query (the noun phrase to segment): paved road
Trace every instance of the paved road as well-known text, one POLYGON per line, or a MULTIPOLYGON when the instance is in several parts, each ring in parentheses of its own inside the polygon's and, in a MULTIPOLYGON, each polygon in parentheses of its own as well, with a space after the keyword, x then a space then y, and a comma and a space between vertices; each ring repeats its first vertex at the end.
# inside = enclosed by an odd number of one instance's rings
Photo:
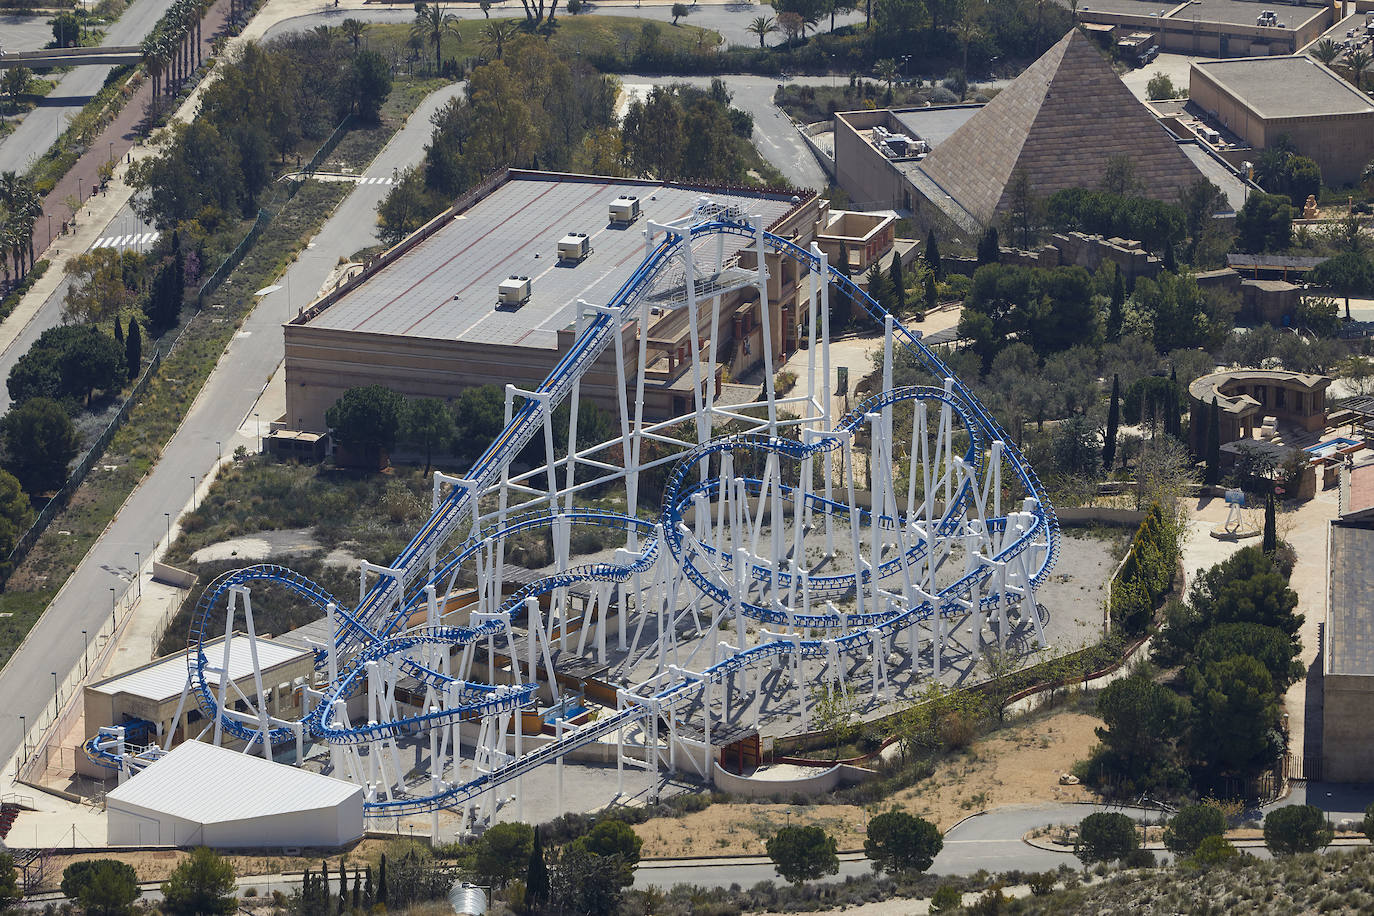
MULTIPOLYGON (((985 869, 990 872, 1052 870, 1062 864, 1079 865, 1073 854, 1045 851, 1024 843, 1020 838, 1033 828, 1060 823, 1076 823, 1091 813, 1109 809, 1087 805, 1040 804, 1003 808, 991 813, 970 818, 949 831, 944 838, 944 847, 933 863, 931 873, 947 875, 966 875, 985 869)), ((747 862, 736 864, 713 862, 707 864, 638 869, 635 874, 637 888, 651 885, 666 889, 681 882, 707 887, 726 887, 736 883, 746 888, 759 881, 780 879, 770 863, 747 862)), ((871 872, 871 864, 865 857, 842 857, 838 874, 826 880, 838 881, 871 872)), ((1136 818, 1143 814, 1137 809, 1123 811, 1136 818)))
MULTIPOLYGON (((286 288, 267 296, 247 320, 152 472, 90 551, 24 644, 0 673, 0 697, 4 698, 5 725, 0 731, 0 760, 8 760, 18 747, 18 715, 34 722, 40 709, 52 702, 50 670, 71 671, 82 653, 81 639, 72 637, 84 628, 96 631, 109 615, 109 588, 125 589, 136 551, 146 552, 164 536, 164 512, 177 517, 191 500, 191 476, 202 477, 218 458, 217 441, 223 442, 223 454, 230 454, 236 444, 253 445, 252 424, 245 439, 234 438, 263 386, 283 358, 282 324, 289 313, 286 288)), ((290 268, 291 309, 304 305, 327 278, 339 257, 376 243, 374 209, 389 188, 385 183, 363 183, 339 207, 310 246, 290 268)), ((437 91, 426 99, 364 174, 384 177, 419 160, 432 128, 429 118, 437 108, 464 88, 459 83, 437 91)))
MULTIPOLYGON (((773 102, 773 96, 779 84, 777 78, 743 75, 720 76, 732 94, 731 105, 749 113, 754 119, 753 142, 762 155, 796 187, 824 190, 830 181, 816 158, 788 117, 773 102)), ((646 76, 627 74, 620 77, 626 93, 643 98, 653 86, 683 83, 701 87, 709 87, 712 77, 666 76, 646 76)), ((792 81, 813 85, 828 85, 833 79, 829 77, 800 77, 792 81)))
MULTIPOLYGON (((0 416, 9 409, 11 402, 8 390, 4 384, 16 362, 21 358, 44 331, 62 322, 62 305, 71 282, 64 277, 52 294, 45 301, 33 318, 0 354, 0 416)), ((98 242, 125 242, 116 246, 122 249, 140 247, 137 243, 155 232, 155 227, 143 223, 126 204, 108 225, 98 242)), ((146 251, 148 246, 144 244, 142 248, 146 251)))
MULTIPOLYGON (((766 11, 761 7, 745 3, 693 5, 691 13, 679 22, 714 30, 721 34, 724 43, 757 46, 758 37, 745 29, 749 23, 766 11)), ((347 17, 373 23, 413 23, 415 15, 410 3, 386 8, 369 7, 363 9, 333 8, 283 21, 267 31, 265 38, 307 29, 323 24, 336 26, 347 17)), ((588 3, 587 8, 593 14, 654 19, 666 23, 671 23, 670 6, 660 5, 638 6, 632 3, 588 3)), ((447 6, 446 10, 459 19, 481 19, 485 17, 477 5, 447 6)), ((523 17, 523 11, 518 3, 497 3, 491 13, 496 18, 523 17)), ((836 15, 836 27, 864 20, 862 11, 836 15)), ((770 44, 782 43, 782 34, 776 33, 770 37, 770 44)), ((822 31, 829 30, 828 17, 823 24, 822 31)), ((560 18, 572 18, 560 10, 560 18)))
MULTIPOLYGON (((22 172, 51 145, 66 126, 68 118, 76 113, 102 86, 107 75, 112 68, 107 66, 81 66, 61 76, 56 86, 40 105, 25 116, 14 132, 0 142, 0 171, 13 170, 22 172)), ((136 0, 106 32, 102 46, 128 46, 139 45, 147 33, 170 6, 172 0, 136 0)))

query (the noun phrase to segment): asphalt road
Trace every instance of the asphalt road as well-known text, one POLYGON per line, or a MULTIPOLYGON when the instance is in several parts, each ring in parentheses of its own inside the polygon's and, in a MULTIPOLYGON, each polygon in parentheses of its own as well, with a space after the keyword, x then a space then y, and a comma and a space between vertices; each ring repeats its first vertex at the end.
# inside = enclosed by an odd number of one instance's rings
MULTIPOLYGON (((218 440, 227 456, 237 444, 253 445, 253 434, 237 439, 236 434, 264 385, 283 358, 282 324, 288 315, 287 282, 281 291, 269 294, 249 316, 156 465, 97 542, 0 675, 0 697, 4 698, 5 727, 0 730, 0 760, 8 760, 18 747, 18 716, 36 721, 39 710, 52 702, 50 671, 71 671, 80 657, 83 645, 74 635, 85 629, 96 631, 109 615, 109 588, 123 591, 131 576, 135 551, 146 553, 164 535, 164 512, 177 517, 191 500, 191 477, 202 478, 218 459, 218 440)), ((383 184, 358 184, 288 271, 292 311, 313 298, 339 258, 376 243, 375 208, 390 186, 383 184)), ((430 116, 438 107, 464 89, 456 83, 430 94, 370 166, 365 176, 387 176, 418 161, 431 132, 430 116)), ((52 299, 40 314, 51 316, 52 299)))
MULTIPOLYGON (((53 91, 18 124, 14 132, 0 141, 0 171, 12 170, 22 172, 54 142, 66 126, 68 118, 76 113, 99 90, 112 67, 106 66, 80 66, 61 76, 53 91)), ((139 45, 147 33, 170 6, 172 0, 136 0, 119 19, 107 28, 102 46, 128 46, 139 45)))
MULTIPOLYGON (((824 190, 830 182, 816 158, 788 117, 772 102, 779 83, 777 79, 763 76, 729 75, 722 77, 732 95, 731 105, 752 115, 754 120, 753 142, 764 158, 780 170, 795 187, 824 190)), ((654 86, 682 83, 702 87, 709 87, 712 77, 672 76, 646 76, 627 74, 620 77, 626 93, 642 97, 654 86)), ((813 85, 829 85, 832 77, 800 77, 791 81, 813 85)))
MULTIPOLYGON (((689 14, 679 22, 714 30, 720 33, 725 44, 757 46, 758 37, 745 29, 749 23, 766 11, 758 6, 746 3, 693 5, 689 14)), ((373 23, 413 23, 415 16, 411 3, 401 3, 393 7, 358 9, 333 9, 285 20, 267 31, 265 38, 307 29, 323 24, 335 26, 345 19, 351 18, 373 23)), ((670 25, 672 19, 669 6, 657 5, 644 7, 629 3, 587 3, 587 13, 580 13, 653 19, 670 25)), ((459 19, 483 19, 484 15, 476 4, 447 6, 444 10, 459 19)), ((524 17, 523 11, 518 3, 495 4, 492 14, 494 18, 524 17)), ((836 15, 836 27, 864 20, 862 11, 836 15)), ((774 33, 770 38, 769 44, 780 44, 784 38, 780 33, 774 33)), ((828 17, 822 25, 822 32, 829 29, 828 17)), ((560 9, 559 18, 572 18, 560 9)))

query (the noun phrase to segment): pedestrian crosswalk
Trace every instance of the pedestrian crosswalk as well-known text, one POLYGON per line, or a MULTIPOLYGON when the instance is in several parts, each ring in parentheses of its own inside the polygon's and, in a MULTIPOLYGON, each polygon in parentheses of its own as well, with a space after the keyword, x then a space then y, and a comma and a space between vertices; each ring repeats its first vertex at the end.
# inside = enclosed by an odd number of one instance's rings
POLYGON ((158 231, 149 231, 147 232, 106 236, 98 239, 90 246, 92 250, 106 247, 119 249, 130 248, 141 248, 156 242, 162 234, 158 231))
POLYGON ((360 178, 358 183, 362 185, 373 184, 389 185, 393 184, 393 178, 390 176, 370 176, 360 178))

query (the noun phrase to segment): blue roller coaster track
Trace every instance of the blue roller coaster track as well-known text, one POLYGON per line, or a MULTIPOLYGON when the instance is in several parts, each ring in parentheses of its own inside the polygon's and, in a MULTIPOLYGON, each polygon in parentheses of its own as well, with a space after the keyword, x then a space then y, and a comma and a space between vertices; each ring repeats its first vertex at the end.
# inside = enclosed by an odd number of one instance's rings
MULTIPOLYGON (((833 614, 789 614, 732 594, 723 574, 735 559, 685 535, 684 514, 701 494, 709 498, 721 492, 721 479, 694 480, 703 462, 729 451, 800 460, 842 447, 841 435, 820 435, 811 442, 754 434, 727 436, 688 449, 671 468, 657 520, 589 508, 527 512, 440 553, 476 506, 476 496, 499 481, 503 471, 542 427, 544 415, 569 395, 576 381, 607 347, 681 247, 720 233, 757 240, 757 230, 744 221, 712 218, 682 235, 666 234, 609 302, 610 309, 594 315, 533 396, 520 403, 508 424, 472 467, 465 484, 453 487, 390 566, 351 610, 305 577, 278 565, 262 564, 224 574, 206 588, 193 615, 187 646, 188 675, 194 698, 208 717, 220 716, 225 732, 247 742, 259 737, 254 728, 218 710, 206 646, 215 609, 227 602, 231 589, 257 582, 276 583, 321 611, 330 603, 336 606, 335 649, 346 664, 302 724, 314 739, 336 745, 366 743, 471 717, 512 711, 529 703, 537 685, 496 686, 457 681, 412 659, 413 650, 429 645, 466 647, 504 631, 501 621, 470 627, 437 626, 406 630, 404 624, 427 600, 426 585, 438 588, 479 551, 520 531, 548 527, 556 516, 576 525, 605 527, 637 535, 639 551, 623 563, 591 563, 531 582, 503 601, 501 609, 517 616, 525 601, 577 583, 622 583, 651 568, 665 550, 695 587, 716 603, 739 602, 740 612, 762 623, 831 632, 842 624, 833 614), (332 718, 336 702, 349 696, 365 676, 368 663, 398 657, 406 673, 458 700, 455 706, 383 722, 348 727, 332 718)), ((1010 560, 1037 546, 1030 584, 1039 585, 1052 569, 1059 552, 1059 526, 1040 480, 994 418, 916 333, 893 321, 895 342, 946 387, 912 387, 880 392, 839 420, 836 433, 858 432, 870 414, 899 403, 928 401, 949 404, 969 438, 963 461, 971 470, 942 511, 936 533, 955 533, 971 506, 973 477, 984 472, 989 443, 1001 441, 1000 458, 1029 498, 1034 522, 1002 545, 994 561, 1010 560)), ((845 616, 841 634, 818 639, 772 640, 744 649, 702 672, 702 679, 718 682, 746 667, 784 656, 825 658, 831 645, 860 651, 918 622, 968 612, 963 597, 989 583, 990 566, 980 566, 913 606, 845 616)), ((391 816, 461 805, 500 784, 650 715, 650 707, 632 706, 601 718, 553 743, 437 793, 369 801, 370 813, 391 816)), ((894 575, 929 548, 920 540, 872 569, 848 574, 805 575, 812 596, 841 596, 872 579, 894 575)), ((843 517, 852 512, 871 525, 901 527, 905 520, 805 493, 800 496, 811 510, 843 517)), ((889 318, 884 309, 838 270, 827 267, 829 281, 881 325, 889 318)), ((809 271, 821 271, 821 259, 786 239, 763 232, 765 246, 809 271)), ((688 679, 653 696, 657 708, 695 698, 703 682, 688 679)), ((110 744, 97 737, 85 746, 88 756, 107 767, 121 765, 110 744)), ((789 572, 751 564, 747 576, 790 584, 789 572)), ((266 737, 274 744, 294 739, 293 729, 276 727, 266 737)), ((988 531, 1006 532, 1007 518, 983 519, 988 531)), ((751 477, 743 482, 756 495, 764 483, 751 477)), ((980 600, 985 607, 1000 597, 982 590, 980 600)), ((778 485, 789 502, 801 491, 778 485)))

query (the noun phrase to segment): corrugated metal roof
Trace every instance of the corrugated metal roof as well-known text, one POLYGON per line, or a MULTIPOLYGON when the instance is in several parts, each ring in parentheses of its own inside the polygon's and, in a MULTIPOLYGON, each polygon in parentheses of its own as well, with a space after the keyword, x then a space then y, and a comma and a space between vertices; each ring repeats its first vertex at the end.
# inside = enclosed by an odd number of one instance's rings
MULTIPOLYGON (((178 653, 93 684, 89 689, 108 694, 126 694, 158 702, 164 702, 178 697, 187 681, 188 672, 185 654, 178 653)), ((260 668, 265 671, 310 654, 308 650, 259 637, 257 646, 260 668)), ((229 669, 232 681, 251 676, 253 669, 249 643, 245 635, 236 634, 231 640, 229 669)), ((210 666, 217 668, 223 663, 223 636, 205 644, 210 666)), ((214 685, 219 685, 218 674, 207 671, 205 680, 214 685)))
POLYGON ((337 807, 355 794, 361 795, 362 787, 341 780, 197 741, 185 741, 170 752, 106 795, 107 803, 136 806, 204 825, 293 812, 337 807))
MULTIPOLYGON (((740 205, 746 214, 759 215, 767 226, 793 208, 790 198, 776 195, 751 195, 626 181, 553 177, 514 177, 309 321, 312 327, 439 339, 462 339, 496 344, 554 349, 558 331, 574 323, 576 299, 605 304, 629 276, 645 255, 644 221, 669 222, 689 215, 703 194, 720 203, 740 205), (511 275, 528 276, 532 282, 532 299, 522 307, 496 310, 497 283, 511 275), (593 252, 579 264, 559 264, 557 241, 573 230, 589 234, 593 252), (637 196, 641 201, 642 218, 628 228, 609 225, 608 205, 621 194, 637 196)), ((727 256, 746 242, 730 236, 725 242, 727 256)))

